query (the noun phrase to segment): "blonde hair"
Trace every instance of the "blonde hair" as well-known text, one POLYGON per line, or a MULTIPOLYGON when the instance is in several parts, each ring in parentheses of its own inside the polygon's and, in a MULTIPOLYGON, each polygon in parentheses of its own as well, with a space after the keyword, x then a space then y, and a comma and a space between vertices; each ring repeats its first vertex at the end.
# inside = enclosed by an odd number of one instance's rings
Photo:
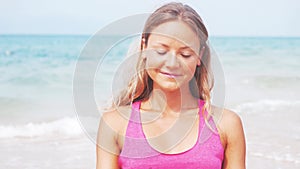
POLYGON ((194 82, 190 81, 189 86, 191 92, 194 97, 205 101, 204 107, 202 112, 205 118, 206 123, 211 111, 208 111, 208 115, 204 115, 204 110, 210 110, 211 96, 210 94, 214 84, 214 81, 210 65, 211 55, 209 47, 207 43, 208 37, 208 33, 206 28, 201 18, 196 11, 189 6, 181 3, 169 3, 162 6, 152 13, 147 20, 145 24, 140 42, 140 52, 136 67, 136 75, 132 77, 128 85, 127 89, 122 91, 114 100, 113 106, 122 106, 129 105, 136 101, 143 101, 148 99, 153 89, 153 81, 148 75, 145 69, 145 60, 141 56, 141 52, 147 45, 148 39, 150 35, 152 30, 161 24, 166 22, 179 20, 185 23, 197 34, 200 41, 200 52, 203 48, 204 50, 202 57, 200 66, 197 66, 194 75, 194 82))

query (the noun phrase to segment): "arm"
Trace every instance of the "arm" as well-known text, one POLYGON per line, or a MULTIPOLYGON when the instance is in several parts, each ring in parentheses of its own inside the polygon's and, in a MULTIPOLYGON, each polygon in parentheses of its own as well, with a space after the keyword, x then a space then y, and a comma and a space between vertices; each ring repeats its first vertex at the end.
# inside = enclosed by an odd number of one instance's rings
POLYGON ((118 164, 118 157, 120 150, 117 143, 117 139, 118 133, 115 127, 115 124, 117 120, 114 116, 114 112, 105 112, 101 118, 99 126, 97 139, 96 154, 97 157, 96 162, 96 169, 119 169, 118 164))
POLYGON ((226 142, 225 153, 223 164, 223 169, 245 169, 245 157, 246 151, 245 138, 242 124, 241 120, 239 116, 233 112, 226 110, 225 109, 223 116, 222 125, 224 129, 226 142))

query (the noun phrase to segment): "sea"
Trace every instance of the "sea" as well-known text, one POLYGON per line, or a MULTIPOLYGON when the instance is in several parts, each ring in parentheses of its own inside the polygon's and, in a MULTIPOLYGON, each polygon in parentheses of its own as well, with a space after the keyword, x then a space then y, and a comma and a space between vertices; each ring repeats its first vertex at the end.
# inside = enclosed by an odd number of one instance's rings
MULTIPOLYGON (((93 63, 97 63, 97 70, 94 76, 93 92, 96 105, 101 107, 111 94, 111 85, 116 75, 116 71, 125 60, 128 49, 133 41, 129 39, 121 40, 100 57, 82 57, 85 48, 91 39, 90 35, 0 35, 0 169, 14 169, 18 168, 31 169, 94 169, 96 162, 95 132, 97 132, 97 124, 98 116, 94 115, 93 123, 89 126, 76 107, 74 84, 77 66, 80 61, 93 63)), ((270 168, 275 169, 300 169, 300 38, 296 37, 225 37, 217 36, 209 38, 209 43, 215 56, 219 62, 218 66, 224 81, 222 90, 224 97, 224 106, 238 114, 242 119, 246 140, 247 151, 246 162, 247 168, 252 169, 270 168)), ((113 36, 105 38, 111 40, 119 37, 113 36)), ((95 46, 104 46, 105 40, 95 46)), ((133 69, 135 66, 127 63, 127 67, 133 69)), ((214 80, 218 82, 218 77, 214 80)))

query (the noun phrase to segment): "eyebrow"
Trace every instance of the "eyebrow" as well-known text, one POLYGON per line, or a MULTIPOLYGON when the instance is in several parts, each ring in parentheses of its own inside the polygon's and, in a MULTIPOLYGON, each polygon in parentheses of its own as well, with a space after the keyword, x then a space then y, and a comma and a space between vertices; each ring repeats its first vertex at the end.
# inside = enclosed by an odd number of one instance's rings
MULTIPOLYGON (((163 43, 159 42, 158 42, 153 45, 157 46, 155 45, 160 45, 164 47, 169 48, 169 46, 163 43)), ((187 49, 194 51, 191 47, 187 46, 184 46, 179 48, 180 50, 187 49)))
POLYGON ((168 48, 169 48, 169 46, 165 44, 158 42, 157 42, 153 44, 155 45, 153 46, 162 46, 168 48))

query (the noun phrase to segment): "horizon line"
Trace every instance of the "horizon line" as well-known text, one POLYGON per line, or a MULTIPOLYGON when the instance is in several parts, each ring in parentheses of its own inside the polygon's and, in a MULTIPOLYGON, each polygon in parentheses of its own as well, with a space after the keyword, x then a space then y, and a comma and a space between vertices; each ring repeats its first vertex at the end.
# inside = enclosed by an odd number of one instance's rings
MULTIPOLYGON (((0 36, 93 36, 96 34, 82 34, 78 33, 74 34, 62 33, 0 33, 0 36)), ((235 38, 300 38, 300 36, 296 35, 295 36, 287 35, 210 35, 211 38, 217 37, 220 38, 228 38, 226 37, 235 38)), ((121 34, 109 34, 111 35, 106 35, 109 36, 124 36, 121 34)))

